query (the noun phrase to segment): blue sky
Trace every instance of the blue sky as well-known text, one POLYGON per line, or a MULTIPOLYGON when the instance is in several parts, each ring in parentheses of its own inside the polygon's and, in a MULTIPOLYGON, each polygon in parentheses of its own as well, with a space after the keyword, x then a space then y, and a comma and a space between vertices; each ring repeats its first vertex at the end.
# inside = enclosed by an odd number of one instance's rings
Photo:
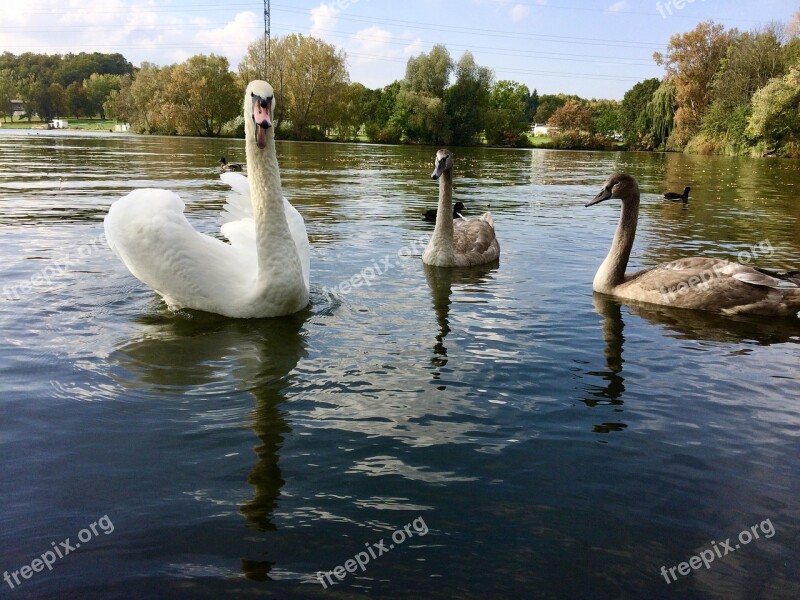
MULTIPOLYGON (((747 31, 774 20, 788 23, 800 6, 794 0, 761 0, 757 2, 737 0, 604 0, 350 0, 272 0, 271 5, 271 29, 274 37, 294 32, 319 36, 347 52, 350 78, 371 87, 381 87, 403 77, 407 58, 429 50, 436 43, 445 43, 455 61, 469 48, 479 64, 494 69, 496 79, 513 79, 545 93, 573 93, 588 98, 621 98, 632 85, 648 77, 662 77, 663 71, 652 61, 652 52, 665 49, 671 35, 691 30, 699 22, 708 19, 747 31)), ((7 4, 0 15, 0 52, 22 53, 119 52, 136 65, 146 61, 165 66, 198 54, 226 55, 234 71, 249 44, 263 36, 263 0, 106 0, 97 3, 84 0, 22 0, 7 4)))

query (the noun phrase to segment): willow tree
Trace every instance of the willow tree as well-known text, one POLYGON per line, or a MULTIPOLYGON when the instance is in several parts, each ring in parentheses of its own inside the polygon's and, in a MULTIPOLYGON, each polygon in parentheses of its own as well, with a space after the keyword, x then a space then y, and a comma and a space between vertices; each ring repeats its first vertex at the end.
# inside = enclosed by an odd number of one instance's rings
POLYGON ((664 149, 667 145, 667 141, 674 127, 676 106, 676 91, 675 86, 670 80, 664 80, 653 94, 645 109, 652 139, 654 149, 664 149))

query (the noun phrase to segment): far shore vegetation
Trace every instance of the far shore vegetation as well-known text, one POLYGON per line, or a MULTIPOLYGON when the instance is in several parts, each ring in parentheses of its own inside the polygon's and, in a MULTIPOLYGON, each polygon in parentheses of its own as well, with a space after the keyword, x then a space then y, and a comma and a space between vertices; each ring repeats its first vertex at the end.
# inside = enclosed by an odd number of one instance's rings
POLYGON ((159 66, 147 62, 136 68, 120 54, 88 53, 57 55, 3 53, 0 57, 0 127, 44 127, 55 118, 68 119, 70 128, 110 131, 119 123, 129 123, 132 133, 205 136, 241 136, 243 132, 241 98, 246 84, 253 78, 267 79, 275 88, 277 107, 274 121, 277 139, 446 145, 676 151, 705 154, 800 157, 800 11, 788 25, 776 23, 750 31, 728 30, 710 20, 688 32, 672 36, 666 52, 653 55, 656 63, 664 68, 664 76, 639 82, 626 92, 622 101, 583 98, 564 94, 541 94, 516 81, 496 79, 492 70, 477 63, 469 50, 455 60, 443 44, 408 60, 405 77, 377 90, 349 80, 345 52, 320 39, 293 34, 271 40, 268 66, 262 39, 253 42, 234 72, 225 57, 199 54, 179 64, 159 66))

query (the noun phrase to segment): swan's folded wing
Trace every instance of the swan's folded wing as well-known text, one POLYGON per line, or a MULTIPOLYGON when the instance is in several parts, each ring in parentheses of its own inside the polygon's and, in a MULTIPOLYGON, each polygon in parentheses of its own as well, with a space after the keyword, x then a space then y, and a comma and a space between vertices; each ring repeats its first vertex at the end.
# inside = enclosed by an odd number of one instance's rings
POLYGON ((496 259, 499 255, 499 248, 494 229, 487 221, 481 219, 463 219, 454 221, 454 250, 456 254, 468 256, 471 263, 486 262, 496 259))
POLYGON ((310 289, 310 251, 311 251, 306 229, 302 215, 284 198, 284 207, 288 225, 297 249, 307 290, 310 289))
POLYGON ((224 303, 245 293, 252 285, 252 273, 242 269, 242 253, 227 243, 195 231, 183 213, 184 205, 179 196, 172 191, 156 189, 142 189, 134 191, 111 205, 104 224, 109 243, 134 276, 154 289, 173 307, 193 306, 224 315, 224 303))
POLYGON ((225 183, 230 186, 232 191, 227 196, 227 201, 223 208, 221 215, 223 223, 249 218, 253 219, 253 212, 248 179, 243 175, 239 173, 229 172, 225 172, 220 175, 221 180, 225 183))

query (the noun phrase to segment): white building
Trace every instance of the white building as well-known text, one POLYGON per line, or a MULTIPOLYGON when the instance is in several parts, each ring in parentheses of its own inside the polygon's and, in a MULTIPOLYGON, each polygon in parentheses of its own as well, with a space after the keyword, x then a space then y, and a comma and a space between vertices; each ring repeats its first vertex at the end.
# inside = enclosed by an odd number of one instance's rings
POLYGON ((551 127, 545 124, 539 123, 534 123, 532 130, 532 132, 535 137, 548 136, 552 133, 554 133, 559 129, 556 127, 551 127))

